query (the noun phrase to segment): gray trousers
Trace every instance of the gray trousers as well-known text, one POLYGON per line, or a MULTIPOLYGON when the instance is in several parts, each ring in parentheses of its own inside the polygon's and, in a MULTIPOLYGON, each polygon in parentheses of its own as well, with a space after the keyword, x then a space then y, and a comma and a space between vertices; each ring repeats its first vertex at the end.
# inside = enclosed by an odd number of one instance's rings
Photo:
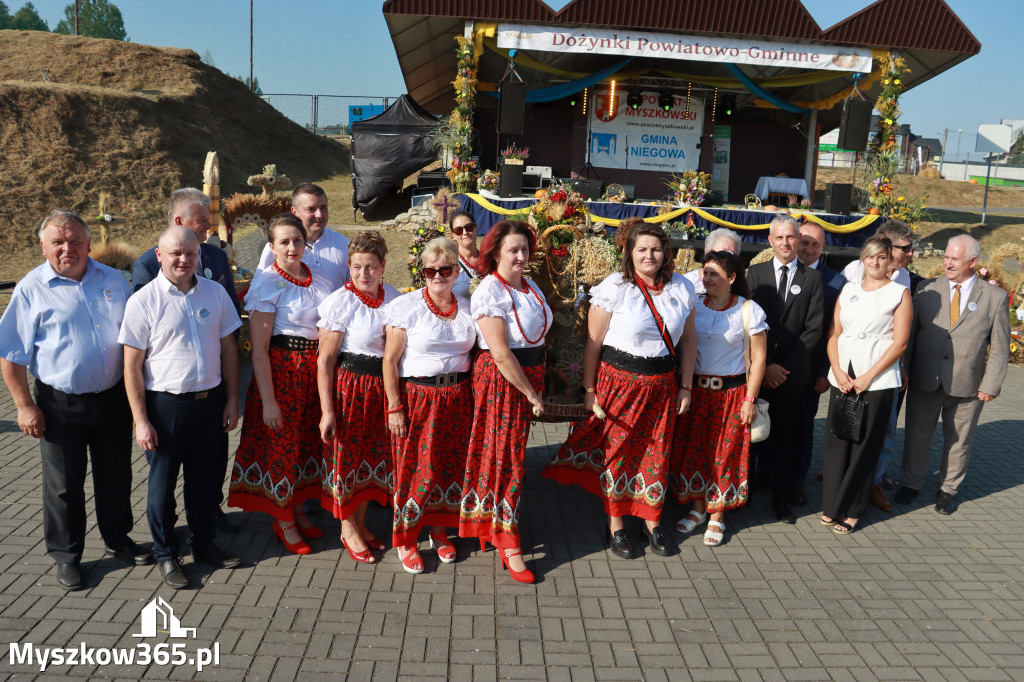
POLYGON ((941 468, 939 472, 940 490, 955 495, 966 474, 974 434, 984 403, 976 397, 960 398, 947 395, 942 389, 931 392, 920 391, 910 387, 908 391, 905 420, 905 436, 902 469, 902 485, 919 491, 929 470, 930 447, 940 414, 943 422, 943 452, 941 468))

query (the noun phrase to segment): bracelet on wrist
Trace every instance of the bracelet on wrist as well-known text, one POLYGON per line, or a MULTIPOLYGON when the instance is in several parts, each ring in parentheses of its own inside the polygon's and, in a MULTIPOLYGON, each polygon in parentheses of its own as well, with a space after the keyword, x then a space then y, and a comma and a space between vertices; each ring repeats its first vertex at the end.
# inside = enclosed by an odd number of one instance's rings
POLYGON ((398 413, 404 410, 404 405, 399 404, 396 408, 392 409, 387 409, 386 411, 386 415, 390 415, 393 414, 398 413))
POLYGON ((680 385, 680 389, 683 390, 692 391, 692 385, 680 385))
POLYGON ((584 386, 585 390, 587 394, 592 394, 596 392, 595 387, 591 386, 584 386))
POLYGON ((756 403, 756 398, 753 398, 749 396, 745 396, 743 402, 746 403, 756 403))

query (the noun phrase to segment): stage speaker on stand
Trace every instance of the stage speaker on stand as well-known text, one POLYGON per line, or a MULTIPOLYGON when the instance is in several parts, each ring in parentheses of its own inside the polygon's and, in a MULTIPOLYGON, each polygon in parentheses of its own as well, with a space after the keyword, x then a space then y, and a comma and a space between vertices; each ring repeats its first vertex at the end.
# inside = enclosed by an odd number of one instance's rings
POLYGON ((524 130, 525 106, 525 84, 520 81, 510 81, 500 83, 499 101, 498 132, 504 134, 522 134, 524 130))
POLYGON ((866 151, 870 129, 873 106, 872 102, 856 99, 848 99, 844 102, 841 117, 839 136, 837 144, 838 149, 850 151, 866 151))
POLYGON ((848 183, 827 183, 824 208, 827 213, 843 215, 849 215, 851 211, 853 194, 853 185, 848 183))

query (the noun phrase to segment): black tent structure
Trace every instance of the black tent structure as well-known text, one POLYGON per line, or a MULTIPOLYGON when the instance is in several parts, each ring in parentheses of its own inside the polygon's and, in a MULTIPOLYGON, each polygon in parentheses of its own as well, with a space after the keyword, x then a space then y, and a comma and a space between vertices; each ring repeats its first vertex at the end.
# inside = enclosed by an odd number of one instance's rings
POLYGON ((353 207, 362 210, 364 214, 370 212, 391 187, 409 175, 421 169, 437 159, 437 153, 432 149, 431 142, 437 123, 437 118, 430 114, 407 95, 402 95, 386 110, 377 116, 352 124, 351 163, 353 178, 353 207))

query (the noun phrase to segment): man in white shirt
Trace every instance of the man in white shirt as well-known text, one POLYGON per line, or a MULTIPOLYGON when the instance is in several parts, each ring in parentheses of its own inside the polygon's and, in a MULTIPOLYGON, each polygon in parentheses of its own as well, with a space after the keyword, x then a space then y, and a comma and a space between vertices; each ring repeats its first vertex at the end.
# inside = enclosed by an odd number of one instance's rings
MULTIPOLYGON (((737 255, 741 253, 742 240, 739 234, 729 228, 719 228, 709 233, 705 240, 704 254, 715 251, 726 251, 737 255)), ((706 293, 703 282, 703 267, 684 274, 684 276, 692 284, 697 295, 702 295, 706 293)))
POLYGON ((129 299, 118 340, 124 346, 125 382, 136 427, 136 441, 145 450, 150 469, 147 505, 147 516, 154 541, 153 550, 164 583, 177 590, 189 584, 178 562, 174 492, 179 470, 184 469, 184 497, 194 559, 221 568, 235 568, 241 560, 224 554, 214 543, 213 521, 223 479, 217 475, 220 433, 234 429, 238 420, 237 398, 238 368, 237 346, 233 333, 241 324, 232 302, 219 284, 195 275, 199 244, 193 232, 175 225, 162 233, 156 253, 162 268, 156 278, 129 299))
MULTIPOLYGON (((298 186, 293 190, 291 212, 301 219, 307 233, 306 247, 302 259, 313 271, 319 271, 330 283, 332 292, 342 287, 349 278, 348 263, 348 238, 328 228, 328 202, 326 192, 316 184, 307 183, 298 186)), ((257 273, 271 266, 274 258, 269 242, 263 249, 257 269, 257 273)))

